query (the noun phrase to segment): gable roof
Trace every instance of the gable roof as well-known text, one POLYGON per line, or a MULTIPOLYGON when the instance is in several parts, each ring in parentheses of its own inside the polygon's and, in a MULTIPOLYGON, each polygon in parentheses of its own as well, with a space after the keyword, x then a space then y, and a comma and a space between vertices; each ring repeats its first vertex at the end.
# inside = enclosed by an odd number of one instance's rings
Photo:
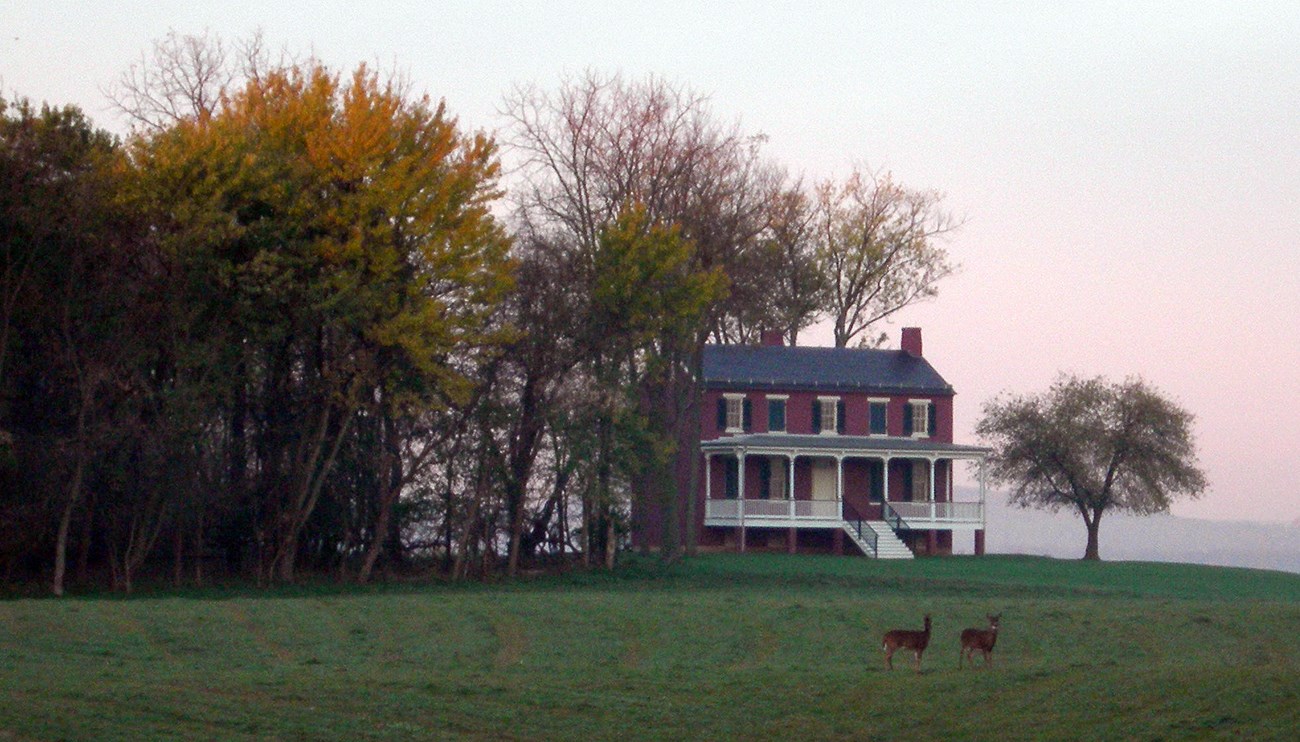
POLYGON ((906 393, 953 394, 953 389, 924 358, 898 350, 814 347, 706 345, 703 354, 703 381, 708 388, 729 387, 818 390, 845 390, 890 393, 906 393))

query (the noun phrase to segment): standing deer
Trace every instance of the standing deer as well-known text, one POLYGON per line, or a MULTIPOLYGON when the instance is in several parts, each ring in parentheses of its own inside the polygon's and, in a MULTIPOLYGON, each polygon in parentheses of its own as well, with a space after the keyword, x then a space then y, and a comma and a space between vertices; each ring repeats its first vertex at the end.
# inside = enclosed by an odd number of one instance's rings
POLYGON ((985 615, 989 622, 988 629, 966 628, 961 635, 961 651, 959 655, 959 670, 963 665, 964 660, 969 660, 973 666, 973 653, 978 650, 983 653, 987 666, 992 664, 992 652, 997 639, 1000 615, 985 615))
POLYGON ((892 656, 897 649, 904 648, 911 650, 915 653, 915 669, 919 675, 922 654, 928 645, 931 633, 931 616, 927 613, 924 617, 924 629, 920 631, 895 629, 886 633, 883 638, 882 647, 884 651, 887 668, 892 671, 892 656))

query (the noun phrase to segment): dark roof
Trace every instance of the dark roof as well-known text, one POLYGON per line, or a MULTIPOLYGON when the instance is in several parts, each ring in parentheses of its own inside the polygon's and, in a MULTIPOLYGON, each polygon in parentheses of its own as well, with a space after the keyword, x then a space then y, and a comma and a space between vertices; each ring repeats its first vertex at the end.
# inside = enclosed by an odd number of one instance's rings
POLYGON ((775 434, 769 433, 728 436, 704 441, 700 445, 703 450, 727 451, 743 448, 751 451, 801 449, 806 450, 812 449, 839 452, 910 454, 924 455, 931 454, 964 457, 985 455, 991 453, 990 448, 909 438, 874 436, 857 436, 806 434, 775 434))
POLYGON ((703 355, 703 378, 707 387, 780 388, 822 390, 847 390, 892 393, 916 392, 938 394, 953 394, 953 389, 924 358, 898 350, 814 347, 707 345, 703 355))

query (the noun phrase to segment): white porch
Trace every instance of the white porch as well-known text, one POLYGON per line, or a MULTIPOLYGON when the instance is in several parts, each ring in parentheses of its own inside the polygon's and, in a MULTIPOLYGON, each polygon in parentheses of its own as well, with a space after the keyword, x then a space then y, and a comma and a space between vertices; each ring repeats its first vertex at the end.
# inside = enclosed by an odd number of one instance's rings
POLYGON ((879 515, 869 519, 886 521, 893 530, 982 531, 985 526, 983 465, 988 449, 906 438, 817 435, 762 434, 725 437, 701 443, 705 464, 704 491, 704 526, 743 528, 840 528, 848 521, 866 519, 846 512, 845 461, 880 461, 883 480, 879 499, 872 499, 868 493, 856 493, 856 500, 879 508, 879 515), (746 459, 757 456, 786 461, 779 486, 762 498, 746 497, 746 459), (812 483, 804 482, 812 492, 807 499, 796 497, 796 460, 808 459, 824 465, 833 461, 833 488, 814 489, 812 483), (929 462, 925 467, 924 498, 918 498, 920 484, 907 493, 890 490, 890 463, 897 460, 929 462), (960 460, 975 461, 980 467, 978 502, 953 502, 953 466, 960 460), (717 492, 713 486, 714 459, 735 459, 735 493, 717 492), (945 462, 947 469, 946 486, 941 492, 935 474, 939 462, 945 462))

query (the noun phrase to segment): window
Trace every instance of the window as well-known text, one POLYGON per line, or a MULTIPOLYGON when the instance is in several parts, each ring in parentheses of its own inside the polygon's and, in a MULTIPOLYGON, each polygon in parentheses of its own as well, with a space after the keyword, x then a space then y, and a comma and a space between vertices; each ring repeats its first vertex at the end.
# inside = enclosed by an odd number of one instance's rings
POLYGON ((844 433, 844 401, 836 397, 819 397, 813 401, 812 410, 813 432, 824 434, 844 433))
POLYGON ((729 433, 746 432, 751 429, 751 406, 749 400, 742 394, 724 394, 722 399, 718 400, 717 424, 720 431, 729 433))
POLYGON ((787 397, 783 396, 777 397, 773 396, 769 396, 767 400, 768 410, 768 430, 771 432, 784 432, 786 429, 786 403, 787 397))
POLYGON ((927 400, 910 400, 910 408, 907 412, 911 420, 905 420, 905 431, 914 437, 927 437, 931 435, 930 425, 932 404, 927 400))
POLYGON ((878 399, 872 398, 869 404, 869 433, 872 435, 887 435, 887 421, 888 399, 878 399))
POLYGON ((739 492, 739 463, 737 458, 731 457, 724 459, 725 465, 724 473, 725 477, 724 494, 726 499, 737 499, 739 492))

